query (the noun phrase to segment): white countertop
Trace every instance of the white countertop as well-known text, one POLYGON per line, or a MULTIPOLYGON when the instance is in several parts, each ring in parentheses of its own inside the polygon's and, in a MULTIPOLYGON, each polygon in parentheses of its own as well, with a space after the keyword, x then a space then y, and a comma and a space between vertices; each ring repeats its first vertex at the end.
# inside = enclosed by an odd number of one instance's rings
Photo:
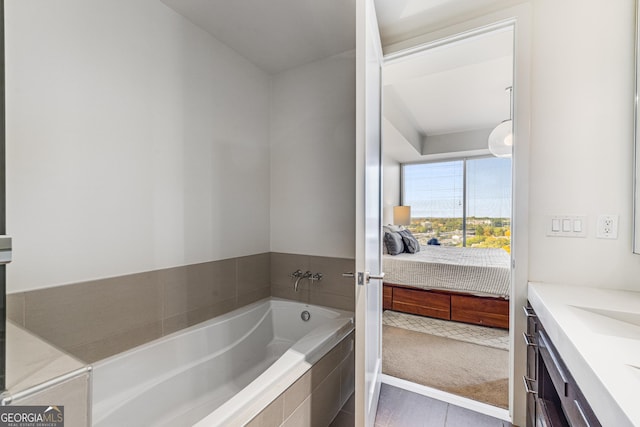
POLYGON ((640 305, 640 292, 604 289, 541 283, 529 283, 528 298, 545 330, 603 426, 640 426, 640 305))

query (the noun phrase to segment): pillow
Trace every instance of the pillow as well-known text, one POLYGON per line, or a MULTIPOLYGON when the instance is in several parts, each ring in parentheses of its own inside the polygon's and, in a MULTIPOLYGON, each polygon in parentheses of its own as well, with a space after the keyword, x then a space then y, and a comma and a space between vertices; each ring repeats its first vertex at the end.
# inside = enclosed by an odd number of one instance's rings
POLYGON ((405 251, 409 253, 415 253, 420 251, 420 244, 410 231, 405 229, 398 233, 402 238, 403 243, 405 247, 405 251))
POLYGON ((398 233, 393 233, 385 232, 384 238, 384 242, 387 248, 388 253, 391 255, 397 255, 404 252, 405 250, 402 236, 398 233))
POLYGON ((396 232, 396 233, 404 229, 405 228, 401 225, 394 225, 388 224, 390 225, 383 225, 383 231, 386 232, 393 233, 391 232, 396 232))

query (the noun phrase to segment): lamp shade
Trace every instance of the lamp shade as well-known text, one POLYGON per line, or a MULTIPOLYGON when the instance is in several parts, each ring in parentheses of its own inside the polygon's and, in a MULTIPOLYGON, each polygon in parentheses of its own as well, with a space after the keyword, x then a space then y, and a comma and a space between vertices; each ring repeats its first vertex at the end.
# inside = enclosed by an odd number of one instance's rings
POLYGON ((394 225, 410 225, 411 219, 411 206, 395 206, 393 209, 394 225))
POLYGON ((496 126, 489 136, 488 141, 488 147, 490 151, 494 156, 499 157, 508 158, 512 156, 513 135, 512 132, 512 120, 506 120, 496 126))

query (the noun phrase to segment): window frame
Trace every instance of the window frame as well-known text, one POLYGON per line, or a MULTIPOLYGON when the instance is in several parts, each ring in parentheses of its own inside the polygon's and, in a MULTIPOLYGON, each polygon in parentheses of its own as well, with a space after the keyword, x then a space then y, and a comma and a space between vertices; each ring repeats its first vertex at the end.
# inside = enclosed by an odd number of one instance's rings
MULTIPOLYGON (((468 160, 478 160, 488 158, 493 158, 494 156, 490 154, 482 154, 484 155, 466 156, 458 156, 422 161, 400 163, 400 205, 404 205, 405 197, 405 166, 409 166, 440 163, 455 162, 462 161, 463 169, 462 178, 463 182, 462 189, 462 247, 467 247, 467 163, 468 160)), ((511 205, 513 202, 513 180, 511 186, 511 205)), ((511 169, 513 174, 513 159, 511 159, 511 169)), ((510 214, 510 220, 512 220, 513 211, 510 214)))

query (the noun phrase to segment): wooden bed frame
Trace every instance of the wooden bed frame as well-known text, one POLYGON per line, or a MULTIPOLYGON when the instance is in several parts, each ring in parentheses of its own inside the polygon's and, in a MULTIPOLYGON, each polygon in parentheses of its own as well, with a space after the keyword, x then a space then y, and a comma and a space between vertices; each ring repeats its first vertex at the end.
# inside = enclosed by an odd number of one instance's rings
POLYGON ((507 329, 509 328, 509 301, 501 298, 478 296, 441 290, 427 290, 389 283, 384 283, 383 290, 383 308, 401 312, 461 322, 507 329))

